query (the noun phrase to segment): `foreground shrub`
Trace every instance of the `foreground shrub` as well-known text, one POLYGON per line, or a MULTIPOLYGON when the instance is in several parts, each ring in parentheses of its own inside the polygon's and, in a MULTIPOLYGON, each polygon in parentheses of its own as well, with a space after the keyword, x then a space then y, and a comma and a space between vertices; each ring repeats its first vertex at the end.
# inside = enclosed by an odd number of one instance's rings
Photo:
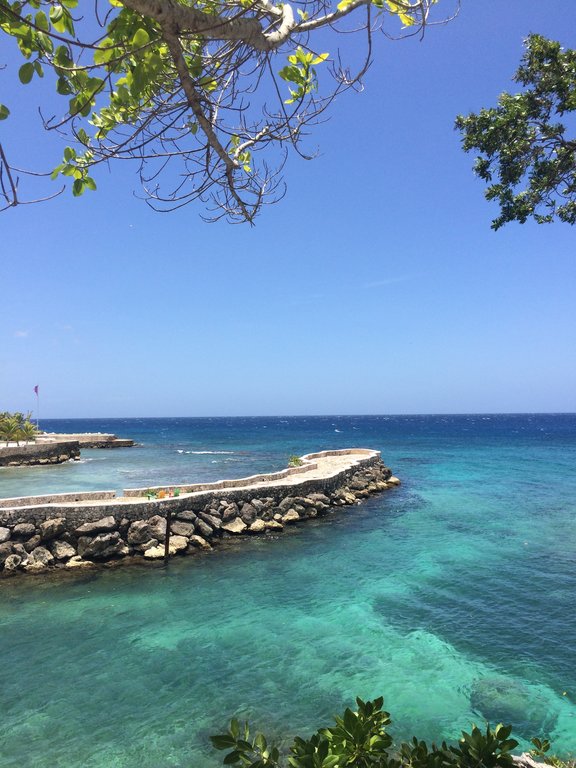
MULTIPOLYGON (((213 745, 217 750, 229 750, 223 760, 224 765, 239 765, 245 768, 375 768, 506 768, 512 768, 515 762, 511 752, 519 743, 510 736, 512 727, 499 724, 492 729, 489 725, 484 729, 473 726, 470 732, 464 732, 456 745, 449 745, 445 742, 429 745, 415 737, 410 741, 395 745, 387 730, 391 722, 389 713, 383 710, 383 697, 366 702, 357 697, 357 710, 346 709, 342 717, 336 717, 334 726, 320 729, 307 740, 296 736, 287 756, 283 756, 277 746, 270 744, 262 733, 251 735, 248 723, 241 726, 237 719, 232 719, 228 733, 210 737, 213 745)), ((549 743, 534 739, 534 755, 541 756, 549 749, 549 743)))

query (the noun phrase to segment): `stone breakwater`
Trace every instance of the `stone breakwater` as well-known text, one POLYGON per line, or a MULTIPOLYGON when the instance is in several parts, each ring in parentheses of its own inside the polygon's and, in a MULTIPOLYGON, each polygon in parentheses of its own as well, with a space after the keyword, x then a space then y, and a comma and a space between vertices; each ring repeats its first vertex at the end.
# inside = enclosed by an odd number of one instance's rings
POLYGON ((80 443, 75 440, 62 440, 58 442, 37 443, 17 445, 0 446, 0 467, 57 464, 72 460, 78 460, 80 456, 80 443))
MULTIPOLYGON (((126 491, 118 499, 112 491, 0 500, 0 576, 43 572, 51 569, 89 567, 123 559, 143 561, 208 551, 229 537, 277 534, 288 526, 328 514, 337 508, 358 503, 370 495, 398 485, 399 481, 383 463, 379 452, 362 449, 347 449, 340 451, 327 451, 302 457, 302 465, 267 475, 180 487, 175 495, 159 499, 145 498, 143 489, 126 491)), ((174 494, 174 489, 169 487, 155 490, 174 494)))
POLYGON ((101 433, 84 433, 72 434, 42 433, 37 436, 34 442, 13 445, 0 445, 0 467, 59 464, 72 460, 79 460, 81 448, 98 448, 105 449, 135 446, 133 439, 119 438, 115 434, 101 433))
POLYGON ((105 449, 123 447, 130 447, 134 446, 134 440, 125 438, 118 438, 114 433, 42 433, 37 438, 37 443, 56 443, 64 441, 74 441, 78 442, 81 448, 88 448, 105 449))

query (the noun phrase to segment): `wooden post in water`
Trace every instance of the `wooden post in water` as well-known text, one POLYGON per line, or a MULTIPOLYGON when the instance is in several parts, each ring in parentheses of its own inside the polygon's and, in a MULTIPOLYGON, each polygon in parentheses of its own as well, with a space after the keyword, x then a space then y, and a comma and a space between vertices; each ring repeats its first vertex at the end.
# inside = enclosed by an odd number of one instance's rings
POLYGON ((171 523, 171 509, 168 507, 166 515, 166 530, 165 539, 164 560, 164 564, 168 566, 169 556, 170 533, 171 523))

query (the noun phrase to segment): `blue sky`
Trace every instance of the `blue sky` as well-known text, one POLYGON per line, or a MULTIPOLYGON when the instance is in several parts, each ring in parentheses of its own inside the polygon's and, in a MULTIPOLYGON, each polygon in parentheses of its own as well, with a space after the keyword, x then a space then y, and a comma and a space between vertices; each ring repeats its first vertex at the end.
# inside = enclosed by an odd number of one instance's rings
MULTIPOLYGON (((255 227, 203 223, 194 205, 172 214, 156 214, 131 193, 138 188, 135 170, 125 165, 97 175, 99 191, 75 200, 68 194, 46 205, 26 206, 1 214, 0 410, 34 409, 33 386, 40 385, 42 417, 497 412, 576 411, 576 232, 567 225, 510 224, 495 234, 489 227, 496 210, 483 199, 483 186, 471 173, 473 158, 461 152, 454 116, 494 104, 499 93, 511 87, 525 35, 535 31, 576 47, 576 4, 569 0, 464 0, 460 16, 447 26, 430 29, 423 42, 377 40, 375 59, 362 94, 347 94, 333 106, 330 121, 318 127, 307 146, 320 155, 310 163, 293 155, 287 169, 288 193, 282 202, 265 210, 255 227)), ((2 142, 50 168, 59 162, 61 150, 42 136, 32 90, 18 86, 14 59, 2 76, 2 101, 11 105, 12 118, 0 124, 2 142)))

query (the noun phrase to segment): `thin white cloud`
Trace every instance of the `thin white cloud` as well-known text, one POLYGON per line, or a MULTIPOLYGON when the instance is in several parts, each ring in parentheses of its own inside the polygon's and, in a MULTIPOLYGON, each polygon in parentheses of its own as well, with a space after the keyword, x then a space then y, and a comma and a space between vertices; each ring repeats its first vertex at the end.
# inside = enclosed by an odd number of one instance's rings
POLYGON ((393 277, 387 278, 380 280, 367 283, 362 286, 366 289, 371 288, 383 287, 411 280, 415 278, 415 276, 409 275, 405 275, 403 276, 393 277))

